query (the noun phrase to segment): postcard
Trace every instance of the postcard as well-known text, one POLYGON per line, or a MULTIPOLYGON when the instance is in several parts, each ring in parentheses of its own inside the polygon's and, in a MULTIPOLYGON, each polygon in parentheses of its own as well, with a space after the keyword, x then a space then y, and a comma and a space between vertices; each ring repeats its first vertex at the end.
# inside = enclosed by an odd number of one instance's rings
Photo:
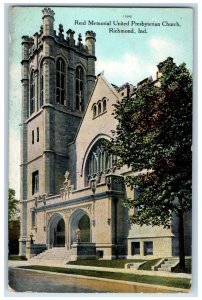
POLYGON ((36 293, 127 293, 131 295, 141 293, 163 293, 168 294, 191 293, 192 235, 192 192, 191 188, 192 174, 192 87, 193 65, 193 8, 187 7, 65 6, 17 6, 9 6, 9 223, 8 290, 11 295, 29 292, 36 293))

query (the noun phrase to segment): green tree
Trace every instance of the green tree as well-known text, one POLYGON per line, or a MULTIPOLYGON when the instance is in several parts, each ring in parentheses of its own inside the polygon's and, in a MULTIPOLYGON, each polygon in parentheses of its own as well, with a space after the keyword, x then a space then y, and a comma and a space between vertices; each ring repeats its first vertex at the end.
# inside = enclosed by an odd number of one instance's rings
POLYGON ((9 222, 12 221, 18 211, 18 201, 19 200, 15 199, 15 190, 10 188, 9 187, 8 196, 8 218, 9 222))
POLYGON ((126 165, 130 166, 135 175, 125 177, 125 183, 132 188, 137 188, 141 192, 133 199, 125 199, 124 202, 129 208, 135 207, 139 211, 131 217, 131 222, 141 225, 145 224, 155 226, 170 226, 173 214, 176 214, 179 220, 179 253, 181 270, 185 270, 184 229, 184 225, 183 221, 185 213, 191 210, 192 154, 191 148, 192 132, 192 78, 184 63, 178 66, 174 63, 171 57, 158 65, 160 77, 158 81, 147 80, 141 86, 137 88, 135 95, 129 99, 125 98, 115 105, 114 116, 119 121, 110 146, 110 150, 118 156, 117 165, 119 167, 126 165))

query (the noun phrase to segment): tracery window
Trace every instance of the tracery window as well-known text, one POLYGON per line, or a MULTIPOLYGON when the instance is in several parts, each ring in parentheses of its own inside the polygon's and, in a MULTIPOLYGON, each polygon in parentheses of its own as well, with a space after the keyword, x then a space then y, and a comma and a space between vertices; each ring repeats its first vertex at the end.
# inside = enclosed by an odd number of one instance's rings
POLYGON ((88 186, 91 179, 95 178, 96 177, 100 179, 101 180, 102 175, 108 174, 108 173, 114 169, 116 162, 116 156, 111 154, 110 155, 108 151, 106 148, 106 140, 102 139, 101 139, 93 146, 88 156, 86 164, 85 173, 85 182, 86 186, 88 186))
POLYGON ((32 70, 30 78, 30 115, 34 113, 35 109, 35 84, 34 71, 32 70))
POLYGON ((64 105, 65 99, 65 71, 66 73, 65 63, 63 59, 62 58, 58 58, 56 64, 56 102, 60 104, 64 105))
POLYGON ((76 110, 83 111, 84 109, 84 72, 82 67, 78 66, 76 69, 76 110))

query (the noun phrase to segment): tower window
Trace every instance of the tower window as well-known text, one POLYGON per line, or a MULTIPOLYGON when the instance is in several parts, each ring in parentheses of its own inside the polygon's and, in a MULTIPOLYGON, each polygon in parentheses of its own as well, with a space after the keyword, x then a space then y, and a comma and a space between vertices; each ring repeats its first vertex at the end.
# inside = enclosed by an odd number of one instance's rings
POLYGON ((40 107, 44 106, 43 105, 44 99, 44 79, 43 75, 41 75, 40 80, 40 107))
POLYGON ((37 127, 37 142, 39 142, 39 127, 37 127))
POLYGON ((33 195, 38 192, 39 192, 39 172, 38 170, 32 173, 32 195, 33 195))
POLYGON ((32 227, 33 229, 36 225, 36 216, 35 211, 33 211, 31 212, 32 222, 32 227))
POLYGON ((32 130, 32 144, 34 144, 34 130, 32 130))
POLYGON ((83 70, 80 66, 76 68, 76 110, 83 111, 84 109, 84 72, 83 70))
POLYGON ((35 108, 35 88, 34 75, 34 71, 32 70, 30 78, 30 116, 33 112, 34 114, 35 108))
POLYGON ((56 63, 56 102, 60 104, 64 105, 65 101, 65 63, 63 59, 61 58, 59 58, 56 63))

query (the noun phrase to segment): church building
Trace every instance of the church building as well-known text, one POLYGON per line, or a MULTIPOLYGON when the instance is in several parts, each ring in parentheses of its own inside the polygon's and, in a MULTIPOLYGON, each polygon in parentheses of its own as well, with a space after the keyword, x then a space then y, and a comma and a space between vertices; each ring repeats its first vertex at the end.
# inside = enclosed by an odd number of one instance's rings
MULTIPOLYGON (((20 254, 30 258, 42 252, 56 248, 64 254, 64 259, 69 260, 92 258, 112 259, 117 258, 146 258, 167 257, 178 255, 178 231, 177 224, 174 219, 170 228, 130 225, 129 218, 135 211, 127 208, 121 203, 125 197, 135 197, 135 192, 124 185, 123 178, 132 172, 128 167, 116 168, 116 156, 109 154, 104 146, 107 141, 112 137, 112 130, 116 129, 117 123, 112 114, 114 109, 113 104, 125 97, 134 97, 136 89, 144 82, 139 83, 136 87, 128 83, 118 87, 108 82, 103 73, 95 76, 95 67, 96 55, 95 51, 96 35, 93 31, 86 31, 83 43, 80 33, 75 40, 75 32, 70 29, 64 34, 63 26, 59 25, 58 32, 54 28, 54 10, 44 7, 40 31, 31 36, 22 36, 22 108, 21 141, 21 235, 19 240, 20 254)), ((191 254, 191 227, 190 215, 185 224, 186 256, 191 254)), ((158 81, 161 69, 158 69, 154 84, 158 85, 158 81)))

